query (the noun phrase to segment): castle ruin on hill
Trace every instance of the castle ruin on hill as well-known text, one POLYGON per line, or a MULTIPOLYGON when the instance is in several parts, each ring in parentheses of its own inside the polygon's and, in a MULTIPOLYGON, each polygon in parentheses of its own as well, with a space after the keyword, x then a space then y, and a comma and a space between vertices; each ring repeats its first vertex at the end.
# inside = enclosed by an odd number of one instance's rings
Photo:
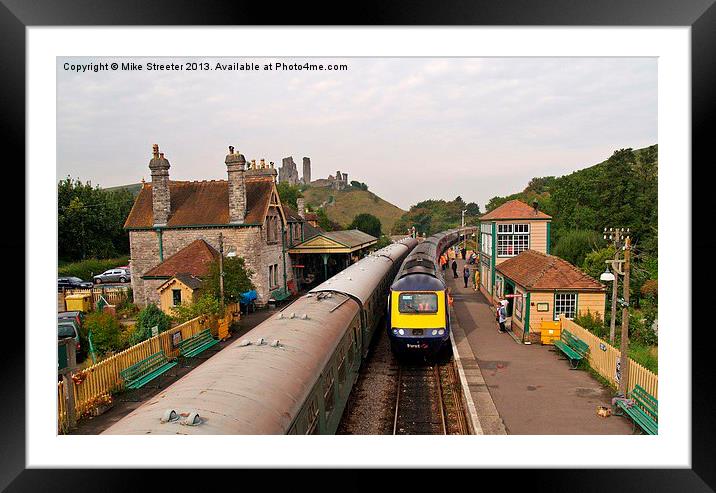
POLYGON ((309 157, 303 157, 302 166, 303 164, 303 176, 299 179, 298 168, 291 155, 290 156, 282 159, 282 165, 278 172, 279 183, 287 183, 290 185, 309 185, 313 187, 329 187, 336 190, 342 190, 348 187, 348 174, 337 171, 335 175, 330 175, 324 179, 311 180, 311 163, 309 157))

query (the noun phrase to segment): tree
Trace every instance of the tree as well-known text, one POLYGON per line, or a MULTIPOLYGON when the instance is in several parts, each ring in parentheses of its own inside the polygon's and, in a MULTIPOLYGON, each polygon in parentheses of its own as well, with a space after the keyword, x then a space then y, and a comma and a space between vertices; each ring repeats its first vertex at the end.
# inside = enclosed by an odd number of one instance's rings
POLYGON ((566 260, 574 265, 582 265, 587 254, 598 248, 602 238, 596 231, 584 230, 571 230, 561 235, 553 250, 553 254, 566 260))
POLYGON ((297 203, 297 199, 303 196, 299 185, 291 185, 286 182, 279 182, 277 185, 277 189, 282 204, 289 205, 295 209, 298 209, 297 203))
MULTIPOLYGON (((245 266, 245 259, 238 257, 227 257, 223 259, 224 283, 224 297, 226 301, 233 303, 238 303, 241 293, 255 289, 250 279, 254 272, 245 266)), ((206 292, 211 293, 216 299, 220 299, 219 268, 218 260, 210 265, 208 275, 204 282, 206 292)))
POLYGON ((352 222, 348 227, 348 229, 357 229, 361 231, 377 238, 381 238, 381 222, 376 216, 366 213, 362 213, 355 216, 352 222))
POLYGON ((103 190, 98 187, 93 187, 89 181, 85 183, 68 177, 58 183, 58 258, 65 261, 83 260, 89 258, 106 258, 129 254, 128 234, 122 227, 134 203, 133 195, 126 189, 111 191, 103 190))

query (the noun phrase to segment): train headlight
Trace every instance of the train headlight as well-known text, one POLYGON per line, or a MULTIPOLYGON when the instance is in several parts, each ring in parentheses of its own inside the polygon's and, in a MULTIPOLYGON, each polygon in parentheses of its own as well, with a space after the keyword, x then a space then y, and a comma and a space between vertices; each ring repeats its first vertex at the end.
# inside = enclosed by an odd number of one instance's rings
POLYGON ((403 329, 399 329, 398 332, 401 336, 405 334, 404 330, 403 329))
POLYGON ((398 330, 397 329, 393 329, 393 333, 396 334, 398 334, 398 330))
POLYGON ((439 335, 443 335, 445 332, 445 330, 444 329, 440 329, 438 332, 439 335))
POLYGON ((436 329, 432 330, 432 334, 433 336, 438 334, 438 330, 434 330, 436 329))

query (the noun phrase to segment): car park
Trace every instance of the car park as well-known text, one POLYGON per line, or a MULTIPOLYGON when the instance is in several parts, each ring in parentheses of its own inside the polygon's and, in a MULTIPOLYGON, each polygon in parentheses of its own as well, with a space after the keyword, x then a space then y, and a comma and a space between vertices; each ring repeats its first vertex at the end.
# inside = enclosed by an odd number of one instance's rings
POLYGON ((95 284, 118 282, 124 283, 129 282, 131 278, 131 274, 128 268, 114 268, 106 271, 101 274, 96 275, 93 279, 95 284))
POLYGON ((78 277, 58 277, 58 289, 67 288, 91 289, 93 285, 92 282, 84 281, 78 277))

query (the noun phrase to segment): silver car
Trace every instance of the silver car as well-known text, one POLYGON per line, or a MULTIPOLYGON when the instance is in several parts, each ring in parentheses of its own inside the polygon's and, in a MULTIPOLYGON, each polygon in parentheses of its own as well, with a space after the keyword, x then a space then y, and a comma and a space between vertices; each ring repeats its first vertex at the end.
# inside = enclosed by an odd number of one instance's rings
POLYGON ((94 276, 93 279, 95 284, 118 282, 124 283, 130 281, 131 275, 129 269, 121 268, 116 268, 108 270, 101 274, 94 276))

